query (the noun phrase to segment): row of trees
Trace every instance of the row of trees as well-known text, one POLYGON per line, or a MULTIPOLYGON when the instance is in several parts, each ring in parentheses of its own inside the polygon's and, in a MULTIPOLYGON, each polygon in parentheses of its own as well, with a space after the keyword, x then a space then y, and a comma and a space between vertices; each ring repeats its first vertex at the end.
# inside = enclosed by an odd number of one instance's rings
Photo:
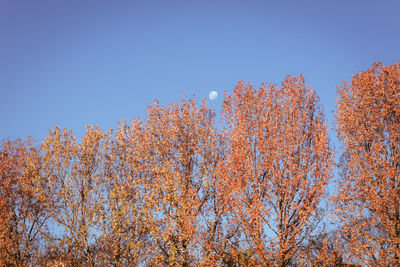
POLYGON ((0 265, 11 266, 47 265, 52 266, 122 266, 154 265, 253 266, 339 265, 347 263, 357 265, 399 265, 400 261, 400 63, 386 67, 379 63, 374 64, 368 71, 357 73, 350 84, 339 86, 336 113, 338 135, 343 145, 339 165, 335 164, 328 138, 328 127, 315 91, 305 84, 303 76, 286 78, 281 85, 266 84, 255 90, 250 84, 238 83, 233 93, 225 96, 222 111, 222 125, 217 127, 214 112, 203 102, 197 106, 195 98, 166 106, 160 106, 156 101, 148 108, 146 120, 134 119, 129 125, 123 120, 115 131, 106 132, 90 125, 79 143, 71 131, 54 128, 39 146, 31 140, 2 141, 0 152, 0 265), (341 170, 337 186, 333 186, 333 168, 341 170), (328 187, 336 190, 328 195, 328 187))

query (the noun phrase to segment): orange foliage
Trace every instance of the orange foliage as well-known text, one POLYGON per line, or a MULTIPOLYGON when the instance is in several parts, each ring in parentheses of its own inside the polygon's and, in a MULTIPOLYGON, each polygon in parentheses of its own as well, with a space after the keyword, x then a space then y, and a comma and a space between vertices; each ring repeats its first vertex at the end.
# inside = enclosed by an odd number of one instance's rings
MULTIPOLYGON (((211 195, 215 193, 214 178, 214 171, 218 158, 219 138, 214 128, 214 113, 203 104, 197 108, 194 99, 188 100, 183 99, 181 103, 162 107, 155 103, 148 108, 147 119, 141 129, 142 142, 139 147, 141 158, 139 167, 144 175, 142 180, 143 190, 147 197, 146 209, 151 211, 152 219, 148 224, 154 242, 153 263, 160 264, 187 265, 198 261, 198 256, 201 252, 204 234, 210 226, 205 216, 208 211, 210 200, 216 197, 211 195)), ((218 236, 212 234, 206 237, 207 243, 218 236)))
POLYGON ((123 121, 115 133, 113 138, 109 143, 105 167, 105 178, 104 188, 106 192, 107 198, 104 204, 105 208, 103 223, 102 251, 103 261, 107 263, 111 262, 116 266, 136 266, 145 261, 151 255, 152 249, 150 230, 151 215, 147 207, 150 205, 149 201, 146 197, 146 193, 143 189, 143 183, 147 178, 150 172, 145 169, 147 159, 144 153, 147 145, 144 142, 141 123, 137 120, 132 120, 132 126, 130 127, 123 121))
POLYGON ((337 113, 338 135, 344 146, 340 166, 342 171, 340 185, 332 200, 336 207, 334 217, 337 228, 325 233, 318 227, 327 210, 327 187, 332 176, 333 154, 329 146, 327 124, 315 91, 304 83, 304 76, 288 77, 280 85, 266 84, 257 89, 240 81, 232 94, 226 94, 222 109, 222 127, 216 127, 214 111, 203 102, 197 105, 194 97, 188 100, 183 97, 180 103, 161 106, 156 102, 148 106, 146 120, 133 119, 129 126, 123 120, 116 131, 103 132, 99 127, 89 126, 81 141, 77 141, 71 131, 54 128, 45 139, 40 149, 33 146, 31 140, 3 141, 0 148, 0 265, 13 266, 41 265, 78 266, 165 266, 286 266, 290 265, 345 266, 348 261, 355 265, 400 265, 400 63, 385 67, 378 62, 365 72, 357 72, 350 84, 344 83, 338 90, 337 113))
POLYGON ((94 266, 96 253, 96 239, 100 234, 99 230, 103 211, 104 194, 103 190, 104 176, 104 166, 107 137, 100 129, 93 127, 87 127, 87 131, 80 144, 76 142, 72 132, 55 127, 44 142, 43 149, 45 154, 43 160, 43 177, 46 177, 46 184, 42 189, 48 205, 47 213, 56 225, 55 231, 60 232, 50 237, 51 245, 56 247, 50 253, 53 257, 62 259, 70 264, 94 266))
POLYGON ((250 85, 239 82, 232 95, 228 95, 224 101, 223 114, 226 119, 226 137, 229 142, 227 158, 221 168, 224 182, 230 185, 231 216, 241 227, 245 242, 254 254, 253 260, 258 264, 285 266, 293 262, 301 246, 315 228, 323 214, 319 206, 324 194, 330 175, 332 154, 328 146, 327 127, 319 107, 318 100, 313 90, 304 84, 304 78, 288 76, 279 88, 275 85, 263 86, 257 91, 250 85))
POLYGON ((343 179, 336 199, 338 218, 343 225, 342 234, 346 242, 348 256, 353 262, 369 265, 400 265, 400 139, 400 62, 386 67, 379 63, 375 63, 369 70, 355 74, 350 84, 345 83, 338 89, 337 112, 338 135, 344 146, 344 152, 342 160, 343 179))
POLYGON ((43 201, 38 197, 37 190, 37 186, 42 182, 39 175, 40 165, 40 158, 37 149, 33 146, 32 141, 29 139, 24 142, 20 140, 13 141, 7 140, 2 141, 0 148, 0 251, 0 266, 25 266, 37 263, 40 255, 41 243, 45 227, 46 216, 43 201))

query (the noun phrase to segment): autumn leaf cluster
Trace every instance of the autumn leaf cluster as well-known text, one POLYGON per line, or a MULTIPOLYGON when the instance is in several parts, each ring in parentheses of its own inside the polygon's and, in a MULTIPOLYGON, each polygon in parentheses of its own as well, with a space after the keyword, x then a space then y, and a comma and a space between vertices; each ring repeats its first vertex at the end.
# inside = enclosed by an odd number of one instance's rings
POLYGON ((339 159, 335 160, 328 136, 328 124, 315 90, 305 83, 304 76, 288 77, 280 84, 262 84, 257 90, 250 84, 238 82, 233 92, 225 94, 221 115, 217 116, 204 100, 199 104, 194 97, 162 107, 156 100, 149 106, 145 120, 134 119, 129 123, 121 121, 115 130, 104 131, 95 126, 87 126, 85 135, 79 141, 71 131, 56 126, 43 141, 3 139, 0 146, 0 266, 311 266, 400 265, 400 63, 387 66, 377 62, 369 70, 357 72, 350 83, 343 83, 337 90, 336 128, 340 143, 339 159))

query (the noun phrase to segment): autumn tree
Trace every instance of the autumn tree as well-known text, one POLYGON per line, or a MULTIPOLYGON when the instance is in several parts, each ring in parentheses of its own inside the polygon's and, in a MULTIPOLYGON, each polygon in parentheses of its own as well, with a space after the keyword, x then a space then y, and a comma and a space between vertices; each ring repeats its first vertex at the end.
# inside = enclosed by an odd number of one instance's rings
POLYGON ((327 135, 328 129, 316 95, 313 89, 305 85, 303 76, 295 77, 288 76, 283 82, 281 87, 272 84, 262 86, 256 91, 250 84, 238 83, 233 94, 226 96, 223 106, 223 113, 226 123, 225 135, 229 141, 227 158, 219 171, 225 184, 230 185, 229 204, 232 221, 240 225, 243 235, 243 246, 253 251, 253 265, 270 265, 285 266, 295 263, 299 248, 309 237, 320 221, 323 214, 320 203, 323 199, 326 187, 330 178, 332 152, 329 148, 327 135))
POLYGON ((376 63, 366 71, 360 71, 355 75, 350 83, 345 82, 338 89, 337 109, 336 114, 338 135, 343 144, 343 153, 341 165, 342 171, 342 179, 339 192, 335 200, 337 204, 337 212, 339 223, 343 225, 342 234, 346 241, 347 256, 354 262, 368 265, 391 266, 400 265, 400 102, 400 63, 384 66, 380 63, 376 63))
POLYGON ((151 172, 147 167, 147 150, 141 123, 138 119, 133 119, 130 127, 123 120, 120 124, 112 139, 108 143, 108 148, 104 168, 105 178, 104 189, 107 197, 104 203, 103 235, 99 241, 103 257, 102 261, 113 266, 135 266, 147 262, 153 247, 149 230, 152 216, 147 208, 150 204, 143 189, 144 181, 149 177, 151 172))
POLYGON ((146 209, 151 210, 152 219, 149 225, 155 248, 152 264, 175 264, 180 265, 199 264, 202 257, 205 262, 212 262, 216 252, 216 244, 220 242, 222 231, 222 216, 221 195, 215 195, 217 190, 214 171, 219 157, 219 137, 214 127, 214 112, 206 106, 204 101, 199 107, 194 98, 189 100, 182 99, 181 103, 162 106, 155 103, 148 108, 146 121, 141 126, 141 133, 140 157, 135 160, 143 175, 143 191, 146 195, 147 200, 146 209))
POLYGON ((43 164, 43 175, 46 179, 46 185, 41 188, 49 204, 47 211, 52 220, 54 232, 50 239, 54 247, 50 254, 53 258, 58 258, 68 265, 79 265, 94 266, 96 261, 96 238, 101 235, 100 226, 103 213, 104 185, 104 171, 105 149, 108 138, 98 127, 89 126, 79 144, 70 130, 61 130, 58 126, 50 131, 43 144, 44 155, 43 164))
POLYGON ((0 266, 27 266, 33 264, 39 264, 38 260, 43 249, 43 235, 45 231, 46 216, 44 203, 37 193, 36 189, 41 182, 39 173, 41 165, 39 153, 38 149, 34 146, 32 141, 29 137, 26 141, 18 140, 12 141, 8 139, 1 142, 0 147, 0 251, 0 266))
POLYGON ((337 227, 336 227, 328 231, 325 227, 319 230, 313 235, 308 238, 307 242, 303 244, 299 257, 300 266, 344 266, 348 267, 357 266, 348 263, 345 259, 346 250, 344 246, 344 242, 341 238, 341 234, 337 227))

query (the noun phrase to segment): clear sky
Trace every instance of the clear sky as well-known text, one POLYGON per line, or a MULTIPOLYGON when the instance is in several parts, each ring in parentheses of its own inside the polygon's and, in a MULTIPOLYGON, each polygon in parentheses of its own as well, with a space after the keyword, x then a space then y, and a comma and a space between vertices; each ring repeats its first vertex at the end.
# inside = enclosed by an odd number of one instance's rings
POLYGON ((356 71, 368 69, 376 60, 386 65, 400 61, 400 0, 325 1, 321 0, 312 1, 190 0, 179 1, 77 0, 0 0, 0 138, 14 138, 32 135, 40 140, 56 125, 70 129, 80 136, 86 124, 95 124, 104 129, 114 128, 122 118, 144 117, 146 107, 156 98, 163 104, 180 101, 182 93, 202 99, 212 90, 219 91, 219 97, 210 104, 219 110, 224 90, 232 91, 237 81, 242 80, 248 81, 257 86, 262 82, 281 82, 287 74, 295 75, 304 74, 307 82, 318 92, 332 127, 332 111, 335 106, 336 87, 344 80, 349 80, 356 71))

